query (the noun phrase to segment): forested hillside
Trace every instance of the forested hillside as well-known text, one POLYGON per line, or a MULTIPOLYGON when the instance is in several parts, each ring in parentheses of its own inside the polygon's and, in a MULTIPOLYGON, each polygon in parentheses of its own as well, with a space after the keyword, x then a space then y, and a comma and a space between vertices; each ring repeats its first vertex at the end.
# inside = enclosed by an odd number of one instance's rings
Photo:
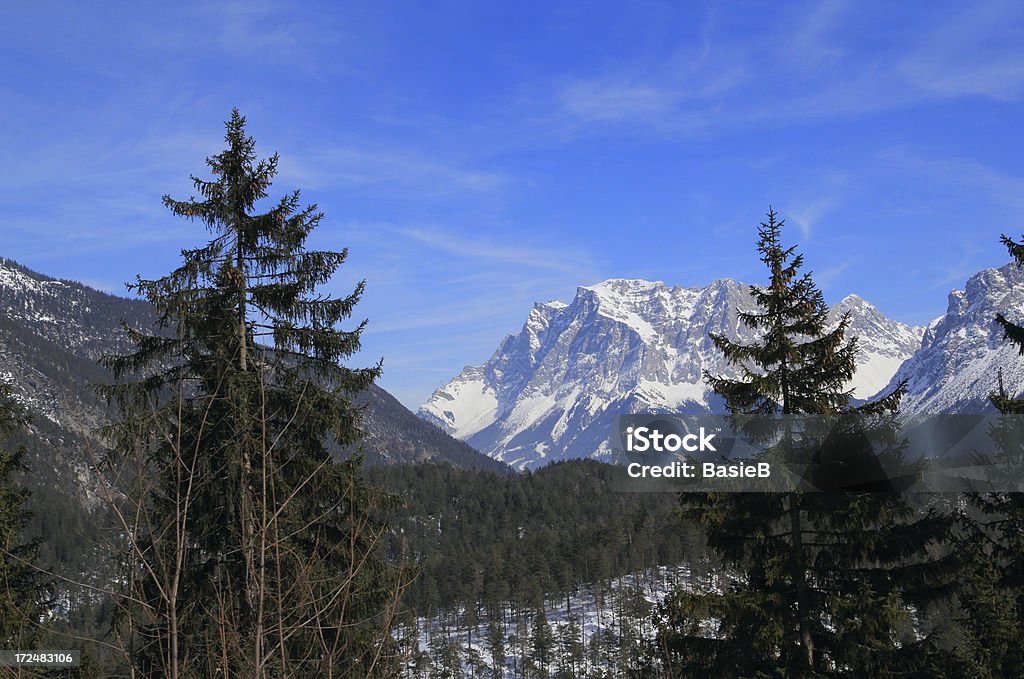
POLYGON ((592 461, 569 461, 514 476, 469 471, 438 465, 383 467, 371 470, 368 477, 380 486, 393 491, 402 499, 403 508, 396 516, 389 552, 397 559, 404 554, 417 568, 405 604, 421 615, 447 608, 497 606, 507 602, 531 605, 544 598, 571 595, 583 585, 660 566, 704 559, 700 530, 679 520, 676 497, 663 493, 619 493, 613 489, 614 466, 592 461))

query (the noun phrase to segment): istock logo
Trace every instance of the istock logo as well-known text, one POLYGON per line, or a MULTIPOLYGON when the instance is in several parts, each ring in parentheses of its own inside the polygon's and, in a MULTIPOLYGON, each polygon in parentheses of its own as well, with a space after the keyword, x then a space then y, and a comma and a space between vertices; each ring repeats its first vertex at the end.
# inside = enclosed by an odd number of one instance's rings
MULTIPOLYGON (((706 434, 705 427, 700 427, 698 433, 681 434, 676 432, 664 433, 659 425, 662 422, 653 422, 648 426, 627 427, 625 431, 626 435, 626 451, 631 452, 670 452, 674 453, 683 450, 687 452, 717 452, 712 442, 715 433, 706 434)), ((677 429, 670 425, 669 429, 677 429)))

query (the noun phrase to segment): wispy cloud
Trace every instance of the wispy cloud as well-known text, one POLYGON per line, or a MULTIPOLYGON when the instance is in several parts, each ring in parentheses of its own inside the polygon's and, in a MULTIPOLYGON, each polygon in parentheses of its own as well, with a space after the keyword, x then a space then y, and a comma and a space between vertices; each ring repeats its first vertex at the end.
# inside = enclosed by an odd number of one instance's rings
POLYGON ((385 310, 382 323, 375 323, 377 331, 443 326, 457 320, 487 324, 491 321, 507 317, 508 305, 527 311, 534 302, 550 299, 559 291, 571 292, 579 285, 600 279, 600 268, 586 248, 579 244, 570 247, 531 239, 527 242, 518 242, 506 230, 503 237, 487 237, 438 226, 407 226, 380 222, 348 224, 341 227, 346 239, 358 245, 358 252, 377 262, 370 288, 387 297, 394 296, 395 306, 385 310), (430 296, 429 304, 419 298, 420 294, 430 296))
POLYGON ((788 220, 798 226, 805 240, 810 237, 813 229, 819 224, 821 220, 836 209, 839 204, 838 198, 834 196, 826 196, 797 207, 791 206, 787 209, 788 220))
POLYGON ((184 7, 174 7, 175 15, 167 17, 158 27, 141 22, 135 23, 129 39, 172 55, 177 59, 201 59, 208 55, 241 61, 248 65, 259 64, 265 68, 286 69, 315 77, 327 73, 353 73, 351 63, 358 61, 357 55, 374 48, 373 41, 364 39, 357 31, 351 29, 344 5, 329 3, 301 7, 264 0, 229 0, 224 2, 206 3, 184 7), (336 58, 328 60, 317 58, 327 50, 336 58), (181 50, 183 41, 191 45, 188 53, 181 50))
POLYGON ((496 193, 513 183, 513 179, 504 172, 477 168, 455 161, 448 162, 429 157, 412 149, 381 147, 332 146, 312 152, 296 151, 282 154, 280 169, 282 174, 309 188, 368 187, 386 194, 421 199, 443 199, 496 193))
POLYGON ((442 327, 450 328, 463 344, 467 338, 483 336, 492 351, 500 337, 519 326, 534 302, 546 300, 560 293, 571 293, 577 285, 598 279, 599 273, 592 256, 583 246, 569 248, 552 244, 516 242, 512 236, 488 237, 437 227, 409 226, 376 223, 347 225, 343 229, 349 241, 358 244, 358 254, 376 262, 367 293, 368 299, 376 308, 368 333, 388 334, 442 327))
POLYGON ((779 45, 789 66, 803 72, 807 72, 829 68, 843 56, 844 50, 835 37, 837 30, 842 28, 842 19, 850 8, 850 3, 845 0, 827 0, 807 10, 802 20, 796 22, 787 40, 779 45))
POLYGON ((969 239, 961 238, 956 244, 955 252, 959 254, 952 263, 948 264, 944 276, 937 282, 936 287, 956 286, 962 288, 967 279, 979 271, 978 255, 984 250, 969 239))
POLYGON ((985 59, 973 54, 966 58, 951 59, 952 64, 938 63, 930 56, 909 58, 901 67, 909 80, 921 89, 943 96, 950 97, 980 95, 1007 101, 1019 100, 1024 94, 1024 55, 1003 56, 993 59, 985 59))
POLYGON ((985 202, 994 203, 1013 210, 1024 210, 1024 176, 1002 172, 971 158, 927 157, 904 147, 892 147, 880 153, 880 157, 905 172, 926 178, 933 184, 942 186, 944 191, 965 192, 975 199, 982 195, 985 202))
POLYGON ((839 263, 819 271, 814 271, 814 278, 817 284, 823 289, 829 289, 839 280, 843 273, 849 269, 853 263, 852 259, 848 259, 839 263))
POLYGON ((664 63, 652 68, 649 64, 640 64, 604 73, 565 79, 558 83, 555 95, 555 112, 564 125, 574 127, 579 124, 638 124, 672 136, 689 136, 699 132, 714 121, 716 104, 747 78, 748 70, 730 58, 721 59, 717 52, 711 52, 709 43, 698 50, 685 49, 669 57, 664 63))
POLYGON ((547 247, 524 247, 505 241, 487 240, 477 237, 469 239, 440 231, 417 228, 400 229, 401 234, 416 240, 427 247, 449 254, 483 261, 489 263, 499 263, 571 274, 580 274, 587 268, 581 265, 581 252, 579 248, 574 249, 547 247))
POLYGON ((595 132, 610 124, 630 123, 628 130, 672 138, 704 136, 726 129, 742 129, 769 123, 780 124, 825 118, 867 115, 938 99, 978 95, 1004 100, 1024 97, 1024 53, 1014 46, 1024 44, 1024 4, 993 2, 934 13, 926 31, 914 7, 904 7, 899 18, 886 8, 863 9, 861 5, 843 0, 831 0, 820 5, 791 7, 775 28, 770 27, 736 42, 736 26, 722 26, 713 7, 708 11, 695 44, 624 65, 616 64, 601 72, 551 79, 555 93, 550 107, 579 133, 589 124, 595 132), (875 58, 865 58, 862 44, 856 50, 849 46, 851 31, 870 26, 879 44, 875 58))
POLYGON ((364 338, 365 360, 385 356, 385 388, 394 387, 407 406, 421 403, 431 391, 467 365, 486 361, 504 336, 519 329, 535 302, 570 298, 578 285, 601 279, 599 268, 585 246, 568 247, 529 238, 524 242, 506 229, 496 229, 491 237, 439 226, 409 226, 377 223, 346 225, 344 230, 353 247, 353 268, 362 260, 375 262, 373 271, 368 273, 367 290, 359 313, 370 319, 364 338), (414 347, 415 358, 410 358, 410 347, 414 347))
POLYGON ((679 93, 669 88, 651 83, 639 83, 613 77, 582 80, 568 83, 559 95, 568 114, 586 120, 601 121, 654 120, 673 110, 679 98, 679 93))
POLYGON ((1024 42, 1024 5, 1019 2, 984 2, 961 6, 944 21, 923 32, 920 42, 902 58, 897 70, 911 83, 922 91, 941 97, 949 97, 979 95, 1001 100, 1018 100, 1024 96, 1024 52, 1020 47, 1024 42))

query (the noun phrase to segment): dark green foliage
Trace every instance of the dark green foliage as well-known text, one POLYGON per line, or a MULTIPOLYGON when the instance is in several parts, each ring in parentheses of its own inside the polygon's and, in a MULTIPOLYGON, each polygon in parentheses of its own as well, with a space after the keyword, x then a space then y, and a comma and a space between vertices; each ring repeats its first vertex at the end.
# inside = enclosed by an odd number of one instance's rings
POLYGON ((560 628, 558 636, 558 648, 557 659, 558 667, 556 676, 560 678, 571 678, 580 676, 583 664, 585 647, 579 617, 576 613, 568 612, 566 623, 560 628))
POLYGON ((346 259, 346 252, 308 251, 304 242, 324 216, 312 205, 300 209, 299 192, 287 195, 262 214, 252 214, 276 175, 278 157, 257 161, 254 142, 245 132, 245 119, 235 111, 226 125, 228 149, 206 161, 214 178, 192 180, 202 200, 163 200, 174 214, 202 222, 213 235, 204 247, 182 251, 183 264, 163 278, 137 281, 132 287, 160 314, 155 334, 126 327, 136 351, 104 359, 120 382, 101 391, 125 413, 122 422, 109 430, 116 452, 111 459, 137 486, 121 510, 132 543, 125 576, 138 605, 127 604, 122 628, 144 675, 304 675, 363 676, 383 670, 390 622, 385 608, 395 589, 393 570, 376 555, 382 529, 372 517, 385 498, 362 480, 359 456, 334 464, 327 445, 351 446, 360 440, 359 411, 352 400, 377 377, 381 368, 349 369, 340 362, 358 350, 362 324, 350 331, 339 330, 336 324, 350 317, 363 289, 363 282, 347 297, 331 298, 316 292, 346 259))
POLYGON ((844 387, 855 373, 856 339, 844 337, 850 318, 848 312, 834 329, 826 329, 828 309, 809 272, 800 273, 804 256, 795 253, 796 247, 783 248, 780 240, 782 221, 776 221, 776 212, 769 210, 767 223, 762 223, 759 229, 758 251, 769 272, 770 280, 767 287, 751 286, 750 291, 761 312, 739 314, 746 327, 763 332, 761 343, 747 346, 735 343, 721 335, 712 334, 713 343, 742 374, 742 378, 734 380, 711 375, 706 376, 713 389, 726 399, 727 407, 733 412, 769 414, 832 413, 848 407, 851 392, 844 387))
MULTIPOLYGON (((0 456, 3 460, 0 486, 25 499, 21 507, 23 525, 15 551, 19 568, 31 563, 34 568, 24 570, 25 577, 34 578, 43 604, 32 616, 31 634, 24 641, 35 640, 27 648, 80 648, 91 657, 93 666, 107 668, 90 675, 82 669, 81 676, 109 676, 118 664, 107 648, 87 640, 102 640, 109 629, 112 607, 101 593, 116 574, 111 568, 109 546, 109 519, 100 507, 85 501, 75 454, 89 448, 89 440, 62 429, 44 416, 32 418, 31 427, 20 426, 7 437, 0 435, 0 456), (47 613, 43 625, 39 625, 39 615, 47 613)), ((0 624, 14 625, 17 618, 0 613, 0 624)), ((80 676, 76 673, 53 676, 80 676)))
MULTIPOLYGON (((929 671, 928 642, 914 635, 912 614, 943 592, 936 578, 943 568, 929 559, 928 549, 939 543, 948 532, 949 520, 933 512, 920 515, 897 493, 827 492, 685 494, 682 498, 684 512, 706 528, 708 545, 721 555, 727 567, 718 593, 673 592, 664 603, 658 639, 665 666, 675 676, 892 676, 929 671)), ((809 273, 802 273, 803 257, 780 244, 782 221, 771 211, 759 230, 758 251, 769 272, 768 286, 750 288, 760 310, 741 314, 742 323, 762 333, 759 342, 742 346, 723 336, 712 336, 716 345, 742 374, 739 379, 706 376, 732 413, 774 415, 850 413, 850 392, 845 388, 855 371, 856 339, 844 336, 850 317, 844 316, 834 329, 827 328, 827 308, 809 273)), ((779 460, 800 463, 827 452, 795 446, 787 424, 780 424, 778 445, 767 453, 779 460)), ((882 401, 861 409, 884 419, 884 411, 896 408, 903 387, 882 401)))
POLYGON ((579 586, 663 565, 675 565, 688 558, 699 559, 704 545, 698 530, 663 529, 678 522, 675 498, 668 493, 618 493, 613 486, 615 467, 593 461, 577 460, 553 464, 536 471, 513 476, 466 470, 435 464, 373 468, 368 473, 372 481, 405 498, 406 506, 395 518, 390 553, 397 558, 404 551, 416 562, 418 573, 403 601, 418 615, 430 615, 465 604, 497 610, 505 602, 531 607, 541 596, 559 596, 575 592, 579 586))
POLYGON ((552 661, 555 648, 555 642, 554 635, 548 623, 543 603, 539 603, 536 608, 530 636, 531 648, 530 658, 534 664, 538 677, 549 677, 548 666, 552 661))
MULTIPOLYGON (((1004 331, 1007 340, 1017 346, 1020 354, 1024 357, 1024 327, 1008 320, 1002 313, 997 313, 996 320, 1004 331)), ((992 397, 993 403, 1004 413, 1014 412, 1019 414, 1024 411, 1024 401, 1010 398, 1003 392, 1001 384, 999 392, 992 397)), ((1009 253, 1019 267, 1024 265, 1024 242, 1019 243, 1002 234, 1001 241, 1006 247, 1009 253)))
POLYGON ((38 541, 26 540, 25 529, 29 517, 24 507, 28 492, 16 477, 23 470, 24 448, 20 447, 10 452, 4 445, 9 436, 17 429, 25 426, 29 420, 23 410, 11 396, 9 386, 0 382, 0 648, 7 649, 33 648, 35 642, 40 636, 40 621, 52 603, 49 583, 45 582, 36 569, 38 541))
MULTIPOLYGON (((961 620, 967 639, 963 654, 977 677, 1021 676, 1024 672, 1024 655, 1020 641, 1024 636, 1024 493, 971 492, 967 496, 970 510, 964 518, 965 535, 961 550, 965 557, 963 588, 960 599, 963 610, 961 620)), ((1019 447, 1024 435, 1024 398, 1007 392, 1000 377, 998 390, 990 396, 991 402, 1006 417, 990 431, 1000 473, 1019 486, 1024 476, 1024 452, 1019 447)), ((996 318, 1006 337, 1024 356, 1024 328, 999 313, 996 318)), ((1024 244, 1003 235, 1001 240, 1018 266, 1024 265, 1024 244)))

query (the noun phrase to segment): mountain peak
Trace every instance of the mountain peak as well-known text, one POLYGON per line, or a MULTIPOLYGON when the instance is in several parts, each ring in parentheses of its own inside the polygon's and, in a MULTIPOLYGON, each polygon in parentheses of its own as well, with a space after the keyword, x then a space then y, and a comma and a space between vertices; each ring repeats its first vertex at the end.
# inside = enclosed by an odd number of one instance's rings
POLYGON ((1024 391, 1024 365, 1015 346, 1007 341, 1001 328, 995 321, 996 314, 1001 313, 1016 321, 1022 320, 1021 311, 1024 307, 1024 270, 1011 262, 997 269, 989 268, 976 273, 967 280, 963 290, 950 290, 946 314, 929 324, 920 349, 904 363, 893 377, 890 387, 901 380, 908 380, 908 392, 901 407, 905 411, 923 413, 964 412, 995 412, 987 397, 997 389, 1000 373, 1007 391, 1015 395, 1024 391))
POLYGON ((875 308, 873 304, 858 295, 854 293, 850 293, 837 303, 836 307, 842 308, 861 307, 865 307, 875 308))
MULTIPOLYGON (((739 376, 709 340, 714 332, 747 344, 756 340, 755 333, 740 321, 738 313, 754 307, 748 286, 724 277, 703 288, 667 287, 663 282, 614 278, 592 285, 579 287, 573 303, 535 305, 519 333, 508 336, 486 364, 467 368, 436 392, 419 411, 421 415, 491 456, 518 467, 535 467, 553 460, 601 455, 609 448, 611 417, 619 413, 659 411, 707 412, 721 405, 702 377, 705 370, 728 377, 739 376)), ((887 319, 867 304, 852 304, 851 313, 863 340, 857 379, 852 385, 858 398, 869 396, 885 385, 898 366, 919 345, 920 333, 887 319)))
POLYGON ((664 283, 660 281, 651 281, 644 279, 617 278, 613 277, 589 286, 580 286, 589 289, 605 288, 621 290, 622 289, 647 289, 653 287, 664 287, 664 283))
POLYGON ((601 298, 609 298, 613 299, 648 294, 653 290, 666 288, 663 282, 649 281, 641 279, 610 278, 595 284, 587 286, 580 286, 577 291, 578 295, 584 292, 594 293, 601 298))
POLYGON ((6 288, 10 290, 27 290, 38 292, 53 284, 63 287, 68 284, 41 275, 25 267, 10 259, 0 258, 0 287, 6 288))

